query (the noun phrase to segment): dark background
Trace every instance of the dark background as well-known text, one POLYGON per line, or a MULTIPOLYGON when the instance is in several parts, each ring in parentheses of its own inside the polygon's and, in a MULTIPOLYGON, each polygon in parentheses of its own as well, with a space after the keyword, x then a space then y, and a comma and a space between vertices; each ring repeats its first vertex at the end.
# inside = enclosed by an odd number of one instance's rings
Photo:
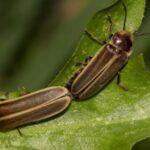
MULTIPOLYGON (((84 28, 88 21, 96 10, 92 4, 93 3, 97 3, 90 0, 28 0, 24 1, 16 0, 11 1, 7 0, 4 1, 0 0, 0 90, 11 91, 20 88, 24 87, 30 90, 36 90, 41 88, 47 86, 50 82, 64 65, 70 57, 74 50, 78 40, 80 36, 83 32, 84 28)), ((135 44, 135 49, 132 57, 142 52, 144 53, 147 68, 150 68, 150 36, 144 36, 136 39, 135 44)), ((146 32, 150 32, 150 4, 148 0, 147 2, 145 16, 141 27, 139 31, 141 33, 146 32)), ((139 145, 135 146, 134 150, 149 150, 150 148, 149 144, 150 140, 148 139, 139 145)), ((100 6, 98 10, 108 7, 112 2, 112 0, 99 0, 100 6)))

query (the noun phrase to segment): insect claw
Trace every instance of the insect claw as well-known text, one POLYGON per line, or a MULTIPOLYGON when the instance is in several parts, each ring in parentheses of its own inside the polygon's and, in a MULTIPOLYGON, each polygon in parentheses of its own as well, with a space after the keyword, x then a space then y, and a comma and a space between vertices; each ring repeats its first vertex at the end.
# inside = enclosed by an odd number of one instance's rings
POLYGON ((117 84, 122 90, 127 91, 128 91, 128 88, 121 84, 117 84))

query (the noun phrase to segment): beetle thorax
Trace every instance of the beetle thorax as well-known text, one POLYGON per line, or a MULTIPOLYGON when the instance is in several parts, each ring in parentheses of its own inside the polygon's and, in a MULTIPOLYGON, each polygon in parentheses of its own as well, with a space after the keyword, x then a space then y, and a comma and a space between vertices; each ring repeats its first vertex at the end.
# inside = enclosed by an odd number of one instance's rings
POLYGON ((122 31, 120 32, 116 32, 113 36, 111 40, 112 44, 116 47, 117 50, 118 48, 118 51, 124 51, 128 53, 130 53, 132 47, 133 41, 132 34, 129 32, 122 31))

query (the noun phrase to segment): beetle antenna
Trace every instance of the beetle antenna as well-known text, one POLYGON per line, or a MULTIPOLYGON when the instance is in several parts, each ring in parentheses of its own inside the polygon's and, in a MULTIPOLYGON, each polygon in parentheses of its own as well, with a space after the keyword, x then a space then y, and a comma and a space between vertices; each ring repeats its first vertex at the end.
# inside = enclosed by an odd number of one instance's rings
POLYGON ((126 26, 127 14, 127 8, 124 2, 121 0, 121 4, 122 3, 125 14, 124 17, 123 28, 124 32, 126 30, 126 26))
POLYGON ((138 34, 139 33, 135 34, 136 37, 145 36, 146 35, 150 35, 150 33, 140 33, 138 34))

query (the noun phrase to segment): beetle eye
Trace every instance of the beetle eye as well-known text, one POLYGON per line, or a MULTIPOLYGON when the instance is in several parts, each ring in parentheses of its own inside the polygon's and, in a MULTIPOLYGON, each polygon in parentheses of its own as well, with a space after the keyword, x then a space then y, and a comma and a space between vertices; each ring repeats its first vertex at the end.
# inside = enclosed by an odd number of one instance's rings
POLYGON ((112 39, 113 43, 117 45, 122 43, 122 38, 117 34, 115 34, 112 39))
POLYGON ((116 41, 116 44, 120 44, 122 41, 122 40, 118 38, 116 41))

